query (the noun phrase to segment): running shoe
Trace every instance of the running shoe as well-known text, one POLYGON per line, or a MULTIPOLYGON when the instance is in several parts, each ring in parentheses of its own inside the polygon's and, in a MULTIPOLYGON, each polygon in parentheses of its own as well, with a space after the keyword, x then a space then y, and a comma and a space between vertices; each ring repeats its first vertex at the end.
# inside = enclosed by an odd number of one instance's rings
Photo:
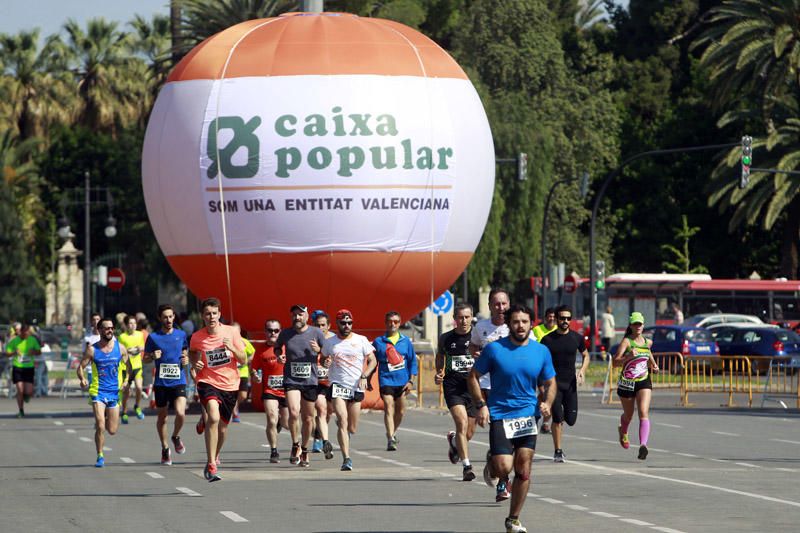
POLYGON ((29 403, 32 396, 24 394, 23 397, 24 404, 25 403, 29 403))
POLYGON ((168 448, 164 448, 166 449, 162 449, 161 458, 161 464, 164 465, 172 465, 171 454, 171 450, 168 448))
POLYGON ((618 426, 619 442, 622 448, 627 449, 629 449, 630 443, 629 445, 629 441, 628 434, 623 432, 622 425, 618 426))
POLYGON ((322 444, 322 451, 326 460, 329 460, 333 458, 333 447, 329 440, 324 440, 322 444))
POLYGON ((139 420, 143 420, 145 417, 145 416, 142 410, 138 407, 136 407, 135 410, 136 416, 139 420))
POLYGON ((641 460, 646 460, 646 459, 648 455, 648 449, 646 445, 641 445, 639 448, 638 455, 638 459, 641 460))
POLYGON ((509 499, 510 493, 507 488, 507 481, 501 481, 497 484, 496 491, 496 502, 500 502, 509 499))
POLYGON ((201 417, 195 427, 196 433, 201 436, 204 432, 205 428, 205 424, 204 420, 201 415, 201 417))
POLYGON ((483 478, 486 485, 491 488, 495 488, 498 482, 498 478, 493 476, 491 470, 490 462, 488 460, 484 466, 483 473, 483 478))
POLYGON ((349 457, 344 459, 343 463, 340 469, 342 471, 352 471, 353 467, 351 457, 350 459, 349 457))
POLYGON ((25 416, 24 410, 19 410, 19 412, 17 414, 17 418, 24 418, 25 416))
POLYGON ((551 433, 550 424, 546 422, 543 422, 541 428, 540 432, 543 434, 547 434, 551 433))
POLYGON ((129 422, 129 418, 127 414, 123 414, 121 417, 121 423, 127 425, 129 422))
POLYGON ((272 449, 269 459, 270 463, 279 463, 280 461, 280 457, 279 453, 277 449, 272 449))
POLYGON ((448 458, 452 464, 457 464, 459 458, 458 454, 457 449, 454 442, 456 434, 455 431, 449 431, 447 435, 448 446, 448 458))
POLYGON ((178 454, 182 454, 186 453, 186 448, 181 439, 180 436, 173 436, 171 439, 176 453, 178 454))
POLYGON ((307 450, 303 450, 300 455, 299 461, 298 465, 301 467, 309 467, 310 463, 308 457, 308 452, 307 450))
POLYGON ((527 533, 527 529, 522 525, 519 519, 506 518, 505 521, 506 533, 527 533))
POLYGON ((298 463, 299 461, 299 456, 300 448, 299 443, 293 443, 291 450, 289 462, 294 465, 298 463))
POLYGON ((392 436, 394 437, 389 438, 387 442, 387 451, 396 451, 397 449, 397 441, 396 437, 392 436))
POLYGON ((564 463, 565 461, 565 455, 562 449, 556 449, 554 453, 553 460, 554 462, 559 463, 564 463))
POLYGON ((462 481, 468 482, 474 480, 476 476, 471 465, 467 466, 463 467, 462 477, 462 481))
POLYGON ((313 441, 311 453, 321 453, 322 451, 323 442, 322 439, 316 439, 316 437, 313 441))
POLYGON ((222 479, 218 474, 216 465, 210 463, 205 466, 204 471, 204 477, 207 481, 212 482, 218 481, 222 479))
POLYGON ((234 415, 232 418, 232 423, 240 423, 241 421, 239 416, 238 415, 234 415))
POLYGON ((104 467, 104 458, 102 455, 98 455, 97 458, 96 462, 94 466, 98 468, 100 468, 104 467))

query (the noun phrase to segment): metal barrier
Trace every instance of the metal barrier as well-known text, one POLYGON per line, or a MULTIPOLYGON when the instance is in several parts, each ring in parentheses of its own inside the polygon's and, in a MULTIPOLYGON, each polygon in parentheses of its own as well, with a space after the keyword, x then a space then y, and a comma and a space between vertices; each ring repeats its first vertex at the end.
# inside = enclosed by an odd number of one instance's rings
MULTIPOLYGON (((654 389, 680 389, 682 398, 684 396, 683 361, 684 360, 681 354, 676 352, 668 352, 666 353, 654 353, 653 355, 660 370, 658 373, 650 373, 650 378, 654 389)), ((613 368, 612 363, 612 358, 608 359, 608 367, 605 379, 603 396, 600 403, 609 404, 618 404, 620 402, 615 393, 616 386, 622 367, 613 368)))
MULTIPOLYGON (((76 370, 82 358, 82 354, 68 354, 67 358, 63 378, 61 378, 61 387, 58 393, 62 399, 66 399, 70 392, 76 392, 81 395, 85 393, 80 387, 79 381, 77 377, 76 370)), ((87 378, 90 382, 91 371, 91 367, 87 367, 88 373, 87 378)), ((52 388, 55 393, 56 390, 56 386, 54 383, 52 388)))
POLYGON ((769 362, 769 368, 763 386, 760 406, 763 407, 766 401, 770 401, 780 404, 784 409, 788 408, 787 404, 780 398, 785 398, 789 400, 794 399, 796 408, 800 408, 800 376, 798 373, 798 367, 792 365, 792 357, 772 357, 769 362))
POLYGON ((752 407, 752 369, 750 358, 746 356, 688 356, 683 359, 683 375, 684 387, 682 394, 681 406, 690 406, 689 394, 706 393, 728 393, 727 406, 731 407, 735 405, 733 394, 747 394, 748 406, 752 407))
POLYGON ((439 401, 441 407, 441 387, 435 383, 435 351, 431 342, 425 341, 416 341, 414 345, 417 356, 417 362, 418 370, 416 388, 417 397, 416 402, 417 407, 424 407, 423 396, 426 393, 437 392, 440 397, 439 401))

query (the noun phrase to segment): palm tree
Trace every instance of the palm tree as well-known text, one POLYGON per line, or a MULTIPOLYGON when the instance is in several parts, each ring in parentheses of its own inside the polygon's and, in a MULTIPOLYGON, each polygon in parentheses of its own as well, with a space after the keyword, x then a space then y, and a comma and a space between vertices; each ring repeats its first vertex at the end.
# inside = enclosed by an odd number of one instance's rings
POLYGON ((39 29, 23 31, 15 35, 0 34, 0 57, 4 66, 6 93, 4 101, 8 103, 10 120, 14 122, 21 138, 27 139, 44 133, 48 125, 55 121, 67 121, 69 117, 70 99, 65 76, 52 72, 50 63, 53 48, 51 40, 46 41, 43 47, 39 49, 39 29))
POLYGON ((605 0, 579 0, 578 10, 575 16, 575 26, 580 30, 587 30, 598 24, 606 23, 606 12, 604 8, 604 4, 605 0))
POLYGON ((133 29, 130 42, 130 51, 135 54, 145 57, 147 72, 145 77, 148 97, 141 107, 139 121, 142 126, 148 116, 156 96, 166 80, 173 65, 171 53, 172 49, 170 20, 168 16, 155 14, 150 22, 138 15, 129 23, 133 29))
POLYGON ((117 24, 100 18, 88 20, 85 32, 75 20, 69 20, 64 26, 67 36, 66 44, 59 37, 56 41, 58 63, 66 70, 71 72, 81 105, 77 122, 95 130, 114 132, 118 126, 125 126, 138 118, 140 104, 146 96, 146 86, 142 79, 144 62, 129 53, 130 34, 116 30, 117 24))
POLYGON ((293 0, 181 0, 182 20, 183 31, 181 35, 183 50, 183 54, 207 38, 236 24, 249 20, 274 17, 284 13, 296 10, 298 2, 293 0))

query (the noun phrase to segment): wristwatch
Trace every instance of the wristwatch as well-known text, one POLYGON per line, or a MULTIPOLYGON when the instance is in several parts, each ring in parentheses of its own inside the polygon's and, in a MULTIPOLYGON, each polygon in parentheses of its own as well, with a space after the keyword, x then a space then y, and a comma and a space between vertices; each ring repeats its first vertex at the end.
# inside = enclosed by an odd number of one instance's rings
POLYGON ((482 401, 477 402, 476 407, 478 409, 480 409, 486 406, 487 405, 485 401, 481 400, 482 401))

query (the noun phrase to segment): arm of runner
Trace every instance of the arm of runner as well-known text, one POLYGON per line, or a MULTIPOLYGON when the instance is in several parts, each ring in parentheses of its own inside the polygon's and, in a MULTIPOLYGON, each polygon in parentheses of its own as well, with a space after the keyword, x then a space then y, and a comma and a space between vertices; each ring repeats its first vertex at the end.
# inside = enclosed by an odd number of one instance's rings
POLYGON ((621 366, 625 361, 626 357, 625 357, 629 347, 629 340, 627 337, 622 340, 617 349, 617 353, 615 355, 613 359, 613 366, 621 366))
POLYGON ((76 369, 76 373, 79 380, 80 385, 81 389, 85 389, 88 384, 84 374, 84 368, 92 361, 94 352, 94 348, 87 343, 83 356, 80 361, 76 369))
POLYGON ((374 350, 369 352, 366 359, 367 363, 365 370, 361 377, 359 384, 362 390, 367 390, 368 384, 368 380, 371 375, 374 371, 377 366, 377 362, 374 350))
POLYGON ((540 410, 543 417, 547 418, 551 416, 551 407, 555 399, 556 393, 556 382, 555 377, 553 377, 543 382, 544 394, 545 397, 540 406, 540 410))
POLYGON ((129 376, 133 375, 133 371, 132 366, 129 355, 126 348, 120 344, 120 350, 122 357, 122 361, 126 364, 127 374, 129 376))
MULTIPOLYGON (((648 364, 650 369, 653 373, 657 373, 661 370, 655 359, 651 351, 648 364)), ((648 348, 651 348, 653 343, 652 339, 647 339, 648 348)))
POLYGON ((473 358, 477 358, 480 357, 481 352, 481 348, 477 345, 471 342, 469 344, 469 351, 473 358))
POLYGON ((437 347, 435 359, 435 366, 436 370, 435 377, 435 383, 438 385, 442 384, 444 379, 444 373, 445 355, 442 349, 442 340, 440 336, 440 338, 437 347))
POLYGON ((244 346, 240 339, 225 337, 223 340, 223 345, 234 354, 237 362, 241 364, 246 364, 247 360, 247 356, 244 349, 244 346))
POLYGON ((409 371, 410 377, 408 382, 404 386, 404 394, 408 394, 409 391, 413 388, 414 380, 418 373, 418 369, 417 358, 413 345, 410 341, 408 342, 409 348, 409 352, 407 358, 409 361, 409 371))
POLYGON ((489 412, 486 403, 483 399, 480 388, 479 379, 481 374, 473 367, 468 376, 467 381, 468 390, 476 407, 479 409, 476 420, 479 426, 485 427, 489 420, 489 412))
POLYGON ((191 363, 192 369, 196 372, 200 372, 205 366, 201 355, 200 350, 194 349, 189 349, 189 356, 191 363))
POLYGON ((588 350, 584 349, 582 353, 583 358, 581 367, 577 370, 577 381, 578 385, 582 385, 584 383, 585 379, 586 372, 589 366, 590 360, 589 354, 588 350))

